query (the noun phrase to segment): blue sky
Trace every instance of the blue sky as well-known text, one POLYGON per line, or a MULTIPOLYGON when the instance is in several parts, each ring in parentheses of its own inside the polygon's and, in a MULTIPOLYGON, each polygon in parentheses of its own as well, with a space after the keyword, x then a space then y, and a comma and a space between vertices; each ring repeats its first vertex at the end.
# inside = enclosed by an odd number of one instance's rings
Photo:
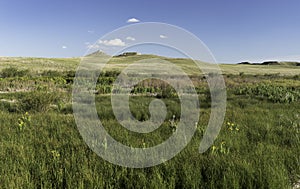
POLYGON ((218 62, 230 62, 234 63, 242 61, 285 60, 300 60, 300 0, 253 0, 249 1, 243 0, 151 0, 129 0, 125 1, 119 0, 78 1, 74 0, 2 0, 0 4, 0 56, 60 57, 75 57, 84 55, 87 50, 88 43, 92 44, 105 34, 120 27, 132 24, 126 21, 131 18, 135 18, 143 22, 163 22, 181 27, 193 33, 205 43, 214 55, 218 62))

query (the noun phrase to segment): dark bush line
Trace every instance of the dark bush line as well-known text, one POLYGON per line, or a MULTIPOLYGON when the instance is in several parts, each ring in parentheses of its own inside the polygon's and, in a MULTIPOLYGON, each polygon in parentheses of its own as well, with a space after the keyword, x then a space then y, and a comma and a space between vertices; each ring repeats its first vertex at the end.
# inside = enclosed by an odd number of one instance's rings
POLYGON ((291 103, 300 100, 300 89, 294 88, 292 87, 278 86, 263 84, 258 84, 256 85, 236 88, 234 92, 237 95, 245 95, 253 97, 260 97, 265 98, 272 102, 277 103, 291 103))
POLYGON ((26 70, 19 70, 15 67, 7 67, 9 68, 5 68, 0 72, 0 76, 3 78, 18 77, 23 77, 29 75, 30 73, 28 69, 26 70))

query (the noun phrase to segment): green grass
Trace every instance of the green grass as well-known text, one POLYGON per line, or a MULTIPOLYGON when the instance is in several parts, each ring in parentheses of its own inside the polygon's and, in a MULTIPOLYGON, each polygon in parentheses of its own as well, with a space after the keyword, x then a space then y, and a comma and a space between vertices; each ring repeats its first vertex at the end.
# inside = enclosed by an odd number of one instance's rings
POLYGON ((242 73, 250 75, 257 75, 272 74, 287 75, 285 76, 294 75, 299 75, 300 73, 300 68, 299 66, 295 66, 275 65, 269 65, 271 66, 265 65, 249 65, 231 64, 222 64, 220 66, 224 74, 234 74, 236 75, 242 73))
MULTIPOLYGON (((198 154, 198 147, 209 117, 209 109, 205 108, 201 109, 201 117, 196 134, 190 144, 177 156, 164 164, 150 168, 138 169, 123 168, 104 161, 88 148, 77 131, 73 116, 69 114, 64 114, 54 111, 46 113, 36 113, 30 112, 31 120, 21 131, 18 125, 18 119, 22 117, 25 113, 6 113, 2 111, 0 116, 1 124, 1 148, 0 152, 1 184, 4 188, 87 188, 107 187, 120 188, 171 188, 175 187, 210 188, 288 188, 300 173, 299 166, 300 157, 299 150, 299 118, 297 118, 299 103, 291 104, 276 104, 244 97, 237 100, 229 100, 226 119, 220 134, 214 144, 218 149, 225 142, 226 153, 219 152, 214 153, 211 147, 205 154, 198 154), (239 129, 238 131, 230 131, 225 122, 235 123, 239 129)), ((166 139, 172 132, 169 122, 165 122, 157 132, 146 135, 138 135, 127 131, 118 124, 111 115, 110 110, 100 111, 105 107, 109 107, 110 101, 108 97, 99 97, 97 101, 100 115, 110 114, 102 120, 109 133, 125 144, 141 147, 143 143, 150 146, 166 139)), ((132 110, 137 113, 139 109, 144 104, 148 97, 137 97, 132 100, 132 110)), ((169 102, 173 105, 170 113, 179 114, 175 104, 169 98, 169 102)), ((146 107, 140 114, 147 114, 146 107)))
MULTIPOLYGON (((206 80, 201 76, 195 76, 191 77, 199 95, 200 105, 200 116, 195 135, 185 149, 172 159, 160 165, 148 168, 134 169, 114 165, 104 160, 87 147, 76 126, 71 107, 72 71, 78 64, 79 59, 51 59, 57 64, 46 67, 38 65, 26 75, 0 78, 0 126, 1 130, 0 145, 0 188, 7 188, 291 188, 295 182, 300 181, 300 99, 297 95, 300 91, 300 81, 298 75, 299 69, 288 65, 281 65, 268 69, 263 66, 251 65, 221 65, 222 69, 229 72, 224 76, 227 88, 227 109, 225 119, 219 135, 211 148, 203 154, 198 154, 199 146, 210 116, 210 100, 206 80), (275 100, 290 92, 296 96, 291 100, 275 100), (279 74, 271 69, 284 72, 288 70, 293 70, 293 74, 279 74), (48 72, 47 70, 60 70, 58 72, 48 72)), ((130 109, 135 118, 141 121, 149 119, 149 103, 157 97, 164 101, 167 107, 167 116, 160 128, 153 132, 145 134, 141 134, 129 131, 122 127, 115 118, 112 111, 109 90, 105 91, 113 82, 119 72, 106 72, 98 81, 96 99, 96 109, 106 130, 119 141, 129 146, 140 147, 157 145, 168 138, 173 134, 173 126, 179 122, 181 108, 179 100, 170 90, 161 91, 167 88, 165 84, 157 80, 140 82, 130 99, 130 109), (155 98, 154 92, 158 94, 155 98)), ((1 57, 1 69, 14 65, 20 70, 29 69, 26 65, 34 65, 47 59, 35 59, 25 58, 27 62, 24 67, 20 66, 22 58, 8 58, 4 61, 1 57)), ((142 57, 113 58, 110 64, 120 69, 119 63, 125 65, 142 57)), ((173 59, 176 64, 184 66, 193 73, 192 68, 186 65, 187 60, 173 59)))
POLYGON ((58 71, 74 70, 76 69, 81 59, 77 58, 34 58, 14 57, 15 58, 9 57, 0 57, 0 71, 4 68, 11 67, 16 67, 19 69, 27 69, 33 72, 41 72, 45 70, 60 70, 58 71))

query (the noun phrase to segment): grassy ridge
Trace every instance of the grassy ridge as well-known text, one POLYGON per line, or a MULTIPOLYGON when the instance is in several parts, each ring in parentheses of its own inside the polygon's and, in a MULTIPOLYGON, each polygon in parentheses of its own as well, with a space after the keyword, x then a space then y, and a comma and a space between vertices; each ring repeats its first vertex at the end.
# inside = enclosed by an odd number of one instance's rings
MULTIPOLYGON (((0 70, 1 70, 10 66, 17 67, 20 69, 28 69, 33 72, 41 72, 47 70, 53 70, 64 71, 71 70, 75 71, 81 60, 80 58, 18 58, 0 57, 0 70)), ((225 74, 233 74, 235 75, 243 73, 243 74, 258 75, 270 74, 291 75, 300 75, 300 66, 296 66, 296 63, 290 62, 283 62, 278 65, 254 65, 232 64, 220 64, 221 71, 225 74)), ((158 58, 164 60, 169 61, 181 67, 187 74, 192 75, 198 74, 199 70, 196 65, 192 61, 188 59, 178 58, 171 58, 161 57, 154 55, 138 55, 140 56, 118 57, 114 57, 111 59, 106 67, 107 70, 120 70, 126 67, 133 62, 145 59, 158 58)))

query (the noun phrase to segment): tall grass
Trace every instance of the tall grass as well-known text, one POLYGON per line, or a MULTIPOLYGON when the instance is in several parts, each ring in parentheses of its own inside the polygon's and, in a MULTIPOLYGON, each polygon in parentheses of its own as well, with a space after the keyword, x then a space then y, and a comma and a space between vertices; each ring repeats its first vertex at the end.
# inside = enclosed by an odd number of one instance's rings
MULTIPOLYGON (((0 180, 3 188, 123 188, 256 188, 288 188, 296 180, 299 173, 299 164, 300 160, 299 147, 299 120, 296 114, 299 103, 291 105, 283 104, 276 104, 243 98, 248 105, 242 108, 235 105, 236 101, 230 101, 225 123, 219 136, 213 145, 219 148, 225 142, 224 148, 229 149, 224 153, 214 153, 212 148, 203 154, 198 154, 198 147, 209 117, 209 109, 202 109, 197 131, 193 139, 189 144, 179 155, 163 164, 151 168, 137 169, 125 168, 110 164, 99 157, 87 147, 77 130, 72 114, 63 114, 54 110, 46 113, 32 112, 28 114, 32 117, 29 123, 21 131, 18 126, 18 119, 23 117, 25 113, 6 113, 1 110, 0 117, 2 134, 1 135, 0 165, 1 169, 0 180), (227 122, 238 125, 239 130, 233 132, 227 127, 227 122)), ((171 124, 168 120, 173 118, 170 116, 157 132, 143 135, 130 132, 121 127, 111 114, 110 110, 103 110, 111 103, 108 97, 98 97, 97 106, 99 114, 108 115, 103 117, 103 123, 111 135, 125 144, 140 147, 145 143, 149 146, 153 146, 169 137, 172 133, 171 124)), ((131 108, 134 114, 144 104, 147 97, 134 97, 131 108)), ((173 109, 169 110, 170 114, 178 114, 179 108, 178 102, 169 99, 166 103, 172 105, 173 109)), ((147 112, 146 107, 143 111, 147 112)))
MULTIPOLYGON (((201 110, 196 132, 188 146, 175 157, 164 163, 154 167, 139 169, 126 168, 111 164, 99 157, 86 145, 77 129, 71 107, 70 90, 72 83, 73 72, 61 72, 45 71, 40 76, 34 75, 15 78, 2 78, 0 86, 3 91, 7 85, 13 89, 0 95, 0 126, 1 130, 0 145, 0 188, 291 188, 294 183, 299 180, 300 170, 300 103, 298 98, 288 102, 282 101, 274 101, 269 99, 269 89, 274 90, 279 96, 288 92, 293 93, 298 90, 297 78, 288 77, 252 76, 244 74, 240 76, 226 76, 226 83, 228 87, 228 101, 225 121, 218 137, 211 148, 203 154, 199 154, 198 149, 210 116, 210 110, 209 91, 202 76, 193 78, 199 97, 201 110), (44 90, 35 88, 28 90, 32 83, 38 83, 45 86, 44 90), (266 82, 264 88, 256 83, 266 82), (15 88, 26 90, 16 92, 15 88), (264 80, 270 80, 269 84, 264 80)), ((167 96, 159 98, 165 102, 167 109, 167 116, 160 128, 150 133, 142 134, 129 131, 122 127, 115 118, 112 111, 110 97, 99 92, 95 98, 98 115, 109 134, 119 141, 126 145, 135 147, 154 146, 169 138, 173 133, 174 126, 180 121, 180 101, 176 95, 171 95, 174 91, 162 87, 159 82, 146 82, 139 84, 130 99, 130 108, 134 117, 141 121, 148 120, 150 115, 148 107, 150 102, 159 96, 144 94, 160 92, 163 88, 167 96)), ((107 72, 98 81, 100 86, 111 86, 118 72, 107 72)))

